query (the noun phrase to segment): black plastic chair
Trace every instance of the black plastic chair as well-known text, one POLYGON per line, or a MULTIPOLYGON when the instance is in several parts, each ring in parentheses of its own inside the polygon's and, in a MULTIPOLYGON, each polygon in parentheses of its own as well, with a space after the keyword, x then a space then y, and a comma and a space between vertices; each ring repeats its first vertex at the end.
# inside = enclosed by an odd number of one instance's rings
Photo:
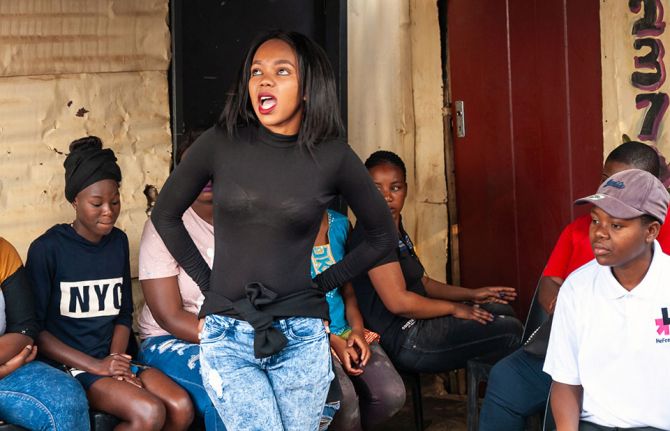
POLYGON ((468 377, 467 389, 468 393, 467 408, 467 427, 468 431, 478 431, 479 409, 478 401, 480 384, 487 381, 490 371, 494 364, 520 347, 537 328, 548 318, 548 314, 544 310, 537 299, 539 285, 538 281, 531 303, 528 315, 525 323, 520 345, 507 350, 499 351, 471 359, 467 363, 467 373, 468 377))
POLYGON ((416 431, 423 431, 425 427, 423 415, 423 411, 421 387, 421 382, 420 373, 402 370, 397 370, 401 376, 408 381, 412 394, 413 409, 415 428, 416 431))
POLYGON ((114 416, 100 411, 91 410, 89 412, 91 431, 113 431, 116 426, 120 423, 120 420, 114 416))

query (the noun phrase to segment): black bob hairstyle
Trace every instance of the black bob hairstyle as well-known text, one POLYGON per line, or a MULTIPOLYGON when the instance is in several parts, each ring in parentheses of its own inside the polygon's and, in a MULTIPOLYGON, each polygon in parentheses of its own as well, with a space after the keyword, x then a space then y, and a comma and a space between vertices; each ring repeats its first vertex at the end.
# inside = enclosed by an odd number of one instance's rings
POLYGON ((297 145, 310 151, 314 146, 324 139, 344 136, 344 129, 339 110, 334 74, 328 59, 323 49, 310 39, 300 33, 272 30, 258 36, 251 44, 239 73, 238 80, 233 86, 217 124, 225 130, 229 136, 234 135, 236 127, 246 125, 259 123, 250 100, 248 90, 252 61, 257 50, 266 41, 276 39, 286 42, 295 52, 298 64, 299 98, 303 104, 303 116, 298 135, 297 145))

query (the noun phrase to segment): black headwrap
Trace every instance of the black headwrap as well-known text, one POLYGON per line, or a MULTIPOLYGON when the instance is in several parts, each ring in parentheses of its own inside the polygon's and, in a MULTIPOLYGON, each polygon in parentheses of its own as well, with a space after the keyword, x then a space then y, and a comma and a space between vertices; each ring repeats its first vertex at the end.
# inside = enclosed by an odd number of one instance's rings
POLYGON ((91 136, 78 139, 72 142, 69 147, 70 151, 64 162, 65 172, 65 193, 66 199, 72 203, 79 192, 90 185, 101 180, 110 179, 121 182, 121 172, 116 160, 114 153, 111 149, 102 149, 102 141, 97 137, 91 136))

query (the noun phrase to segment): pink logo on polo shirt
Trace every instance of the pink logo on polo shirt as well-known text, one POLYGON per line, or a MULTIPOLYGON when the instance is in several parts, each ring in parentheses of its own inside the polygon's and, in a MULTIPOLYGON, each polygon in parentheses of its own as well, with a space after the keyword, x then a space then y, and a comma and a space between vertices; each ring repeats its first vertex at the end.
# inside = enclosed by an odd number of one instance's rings
POLYGON ((655 323, 657 326, 657 333, 660 335, 670 335, 670 316, 668 316, 668 308, 662 308, 661 310, 662 318, 655 319, 655 323))

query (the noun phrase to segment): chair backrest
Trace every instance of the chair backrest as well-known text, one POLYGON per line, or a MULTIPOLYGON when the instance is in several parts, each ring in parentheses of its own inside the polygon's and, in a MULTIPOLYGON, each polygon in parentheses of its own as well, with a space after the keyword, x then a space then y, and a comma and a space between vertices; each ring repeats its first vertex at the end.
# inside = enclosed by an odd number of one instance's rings
POLYGON ((548 318, 548 314, 544 310, 540 304, 538 300, 538 293, 540 282, 538 281, 531 303, 527 318, 524 327, 524 331, 522 337, 522 344, 526 342, 529 336, 548 318))

